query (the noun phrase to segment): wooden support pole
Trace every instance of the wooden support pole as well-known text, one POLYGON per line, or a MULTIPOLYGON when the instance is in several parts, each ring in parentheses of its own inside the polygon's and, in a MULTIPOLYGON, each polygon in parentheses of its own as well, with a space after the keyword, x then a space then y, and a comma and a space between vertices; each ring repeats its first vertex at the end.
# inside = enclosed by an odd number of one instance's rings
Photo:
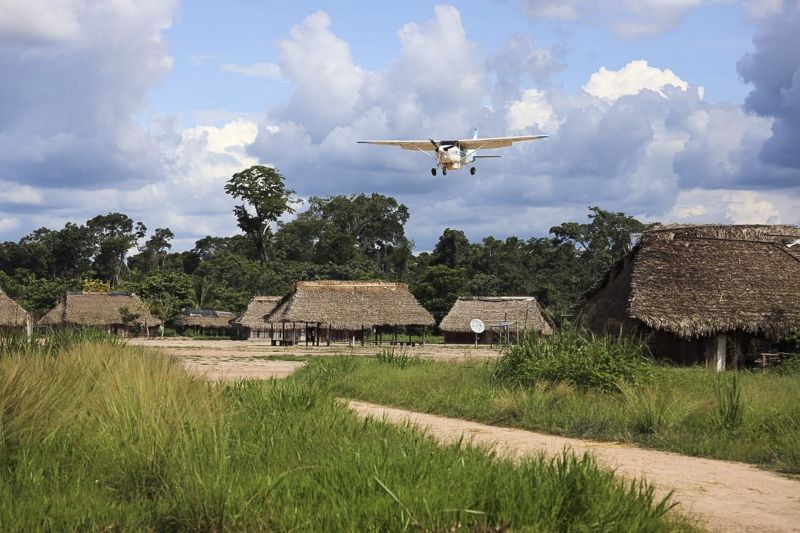
POLYGON ((364 327, 362 324, 361 329, 361 346, 364 346, 365 344, 365 338, 364 327))
POLYGON ((724 334, 719 334, 716 338, 716 370, 720 372, 725 370, 726 363, 727 343, 727 336, 724 334))
POLYGON ((329 322, 327 329, 327 346, 330 346, 331 344, 331 326, 329 322))

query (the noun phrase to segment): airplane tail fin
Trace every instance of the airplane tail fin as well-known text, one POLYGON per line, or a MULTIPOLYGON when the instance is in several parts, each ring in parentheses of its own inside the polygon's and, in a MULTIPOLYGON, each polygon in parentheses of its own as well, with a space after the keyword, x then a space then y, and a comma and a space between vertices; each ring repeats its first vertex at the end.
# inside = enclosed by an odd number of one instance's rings
POLYGON ((478 137, 478 130, 476 127, 474 130, 473 139, 477 139, 478 137))

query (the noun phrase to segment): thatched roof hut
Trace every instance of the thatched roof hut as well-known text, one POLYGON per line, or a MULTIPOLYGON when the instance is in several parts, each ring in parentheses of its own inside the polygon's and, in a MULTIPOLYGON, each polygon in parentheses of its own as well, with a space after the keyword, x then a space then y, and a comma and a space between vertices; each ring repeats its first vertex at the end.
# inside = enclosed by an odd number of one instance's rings
POLYGON ((271 329, 271 324, 266 320, 266 316, 270 314, 275 308, 281 299, 281 296, 254 296, 248 305, 244 313, 232 321, 233 326, 245 328, 255 331, 267 331, 271 329))
POLYGON ((139 317, 134 320, 134 324, 150 327, 161 325, 161 321, 150 313, 139 297, 134 294, 125 292, 110 292, 106 293, 67 293, 63 299, 40 319, 37 325, 44 326, 83 326, 103 328, 117 328, 127 326, 122 316, 121 309, 125 308, 131 313, 139 317))
POLYGON ((669 225, 645 232, 634 250, 612 267, 596 285, 584 295, 579 316, 580 323, 595 331, 618 332, 622 329, 644 332, 661 332, 685 341, 733 332, 773 339, 782 339, 800 326, 800 247, 788 247, 788 243, 800 238, 800 228, 792 226, 747 225, 737 226, 709 225, 669 225))
POLYGON ((28 312, 7 295, 1 288, 0 290, 0 328, 8 328, 27 327, 31 318, 28 312))
POLYGON ((547 335, 553 333, 553 328, 542 313, 543 309, 534 297, 527 296, 505 297, 493 297, 480 296, 474 297, 459 298, 442 321, 439 328, 444 333, 446 342, 457 342, 463 335, 456 334, 467 334, 466 341, 470 343, 472 335, 469 322, 473 319, 481 319, 489 332, 502 324, 516 333, 521 333, 527 331, 535 331, 547 335))
POLYGON ((232 326, 231 323, 236 317, 235 313, 224 311, 187 308, 182 311, 180 316, 174 320, 174 325, 179 328, 218 329, 228 329, 232 326))
POLYGON ((313 324, 322 324, 338 330, 357 330, 364 327, 381 326, 434 326, 435 322, 431 314, 421 306, 409 291, 406 284, 382 281, 303 281, 295 283, 292 291, 283 297, 275 309, 268 315, 267 320, 273 322, 295 322, 313 324))

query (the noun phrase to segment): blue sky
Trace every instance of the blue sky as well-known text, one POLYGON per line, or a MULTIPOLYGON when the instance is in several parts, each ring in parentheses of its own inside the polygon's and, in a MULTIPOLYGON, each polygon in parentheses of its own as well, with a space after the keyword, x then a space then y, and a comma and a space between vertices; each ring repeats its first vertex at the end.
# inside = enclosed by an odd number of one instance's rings
POLYGON ((796 0, 649 0, 505 0, 440 3, 421 1, 383 3, 298 1, 293 3, 154 0, 93 2, 89 0, 0 1, 0 188, 0 238, 15 240, 39 226, 57 227, 110 211, 123 211, 152 228, 168 226, 177 233, 176 249, 189 248, 198 237, 235 233, 232 204, 221 189, 230 174, 256 163, 276 165, 300 196, 359 193, 393 194, 411 208, 407 231, 419 250, 430 249, 446 226, 464 229, 470 238, 545 235, 550 226, 584 217, 590 204, 661 222, 800 223, 800 57, 800 9, 796 0), (504 151, 502 159, 483 163, 475 177, 463 172, 432 178, 427 160, 418 154, 355 144, 356 138, 466 136, 474 126, 487 135, 548 132, 552 138, 504 151))

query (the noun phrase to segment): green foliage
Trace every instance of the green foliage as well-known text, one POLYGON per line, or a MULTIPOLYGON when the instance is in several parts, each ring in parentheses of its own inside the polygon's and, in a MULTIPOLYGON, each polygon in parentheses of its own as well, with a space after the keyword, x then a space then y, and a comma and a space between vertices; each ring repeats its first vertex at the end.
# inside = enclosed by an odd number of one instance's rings
POLYGON ((714 396, 717 402, 717 415, 716 420, 719 426, 727 430, 735 430, 741 427, 744 421, 746 403, 742 396, 741 383, 737 373, 733 373, 730 377, 720 375, 713 383, 714 396))
POLYGON ((580 388, 615 391, 619 383, 641 383, 652 378, 655 366, 649 358, 646 345, 623 336, 615 337, 599 337, 572 327, 566 327, 549 336, 529 335, 517 345, 509 347, 499 362, 495 374, 500 381, 517 385, 530 386, 540 381, 570 383, 580 388))
POLYGON ((234 212, 239 226, 251 241, 262 264, 268 263, 272 235, 270 224, 276 222, 281 215, 294 212, 292 205, 295 201, 292 197, 294 191, 285 187, 284 178, 277 169, 264 166, 256 165, 233 175, 224 188, 226 193, 243 203, 234 207, 234 212))
POLYGON ((8 296, 12 298, 29 312, 37 316, 41 316, 55 305, 57 301, 63 297, 67 291, 81 290, 81 279, 55 280, 39 278, 27 273, 20 272, 13 278, 0 271, 0 286, 8 296))
POLYGON ((407 351, 403 350, 398 353, 394 346, 390 347, 384 348, 376 355, 376 360, 383 364, 390 365, 399 368, 406 368, 412 365, 421 364, 425 362, 421 358, 409 355, 407 351))
POLYGON ((466 293, 467 276, 465 271, 460 269, 453 269, 444 265, 435 265, 425 270, 422 276, 411 287, 411 291, 421 304, 433 314, 437 322, 441 321, 453 305, 459 296, 466 293))
POLYGON ((120 289, 133 292, 140 296, 152 314, 164 321, 174 318, 183 308, 191 305, 195 295, 194 279, 190 276, 179 271, 161 269, 152 272, 138 281, 128 281, 121 284, 120 289))
POLYGON ((620 481, 610 471, 600 470, 589 456, 578 458, 567 453, 551 459, 536 457, 512 462, 461 442, 443 447, 411 427, 396 427, 373 420, 361 420, 318 387, 291 380, 280 382, 243 382, 217 387, 190 377, 170 358, 132 347, 85 344, 67 349, 56 357, 0 358, 0 521, 7 530, 230 530, 393 531, 414 528, 424 530, 607 531, 691 529, 691 524, 666 515, 672 505, 669 499, 657 499, 650 485, 620 481))
POLYGON ((620 388, 624 396, 626 407, 630 415, 630 428, 637 433, 652 435, 666 432, 682 423, 693 411, 693 406, 683 396, 672 391, 659 390, 651 386, 635 386, 621 385, 620 388))

